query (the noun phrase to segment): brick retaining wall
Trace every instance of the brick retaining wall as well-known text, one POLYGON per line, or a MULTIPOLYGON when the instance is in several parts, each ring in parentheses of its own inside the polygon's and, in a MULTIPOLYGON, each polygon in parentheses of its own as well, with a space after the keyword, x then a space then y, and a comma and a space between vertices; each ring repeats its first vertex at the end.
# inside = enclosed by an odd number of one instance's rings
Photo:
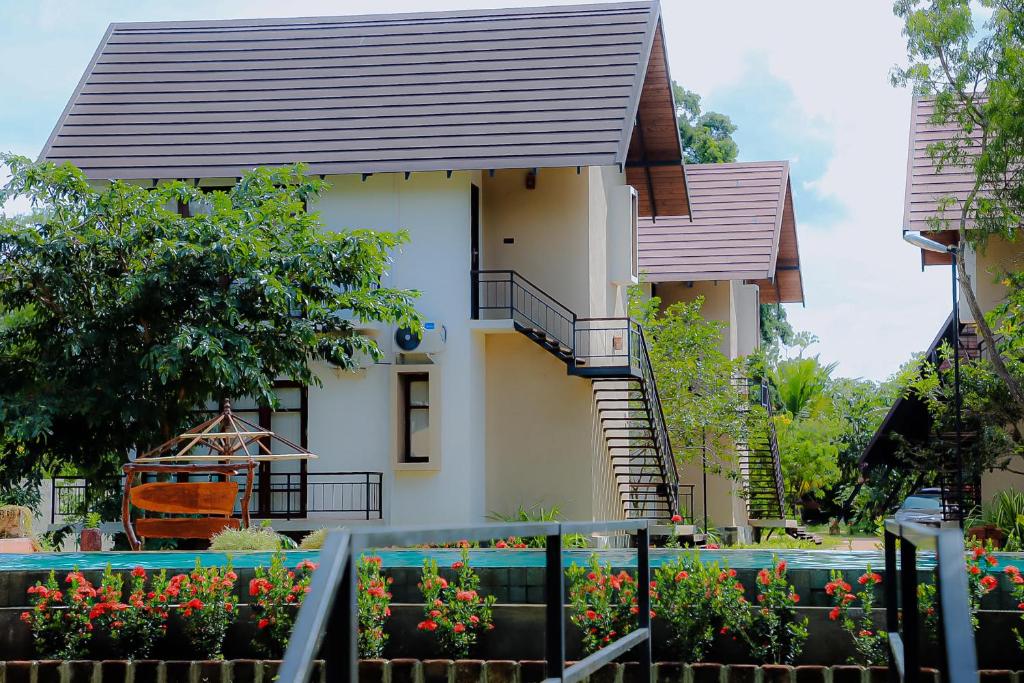
MULTIPOLYGON (((0 661, 0 683, 272 683, 279 665, 277 661, 235 660, 226 662, 150 661, 127 662, 123 661, 0 661)), ((543 661, 424 660, 397 659, 363 661, 360 665, 360 683, 532 683, 543 680, 545 665, 543 661)), ((689 665, 668 662, 654 664, 653 683, 887 683, 888 670, 883 667, 835 666, 775 666, 700 664, 689 665)), ((608 664, 590 678, 591 683, 642 683, 636 664, 608 664)), ((1024 683, 1024 671, 989 670, 980 672, 980 683, 1024 683)), ((928 669, 922 683, 939 683, 938 672, 928 669)), ((314 672, 313 682, 326 683, 326 677, 321 667, 314 672)))

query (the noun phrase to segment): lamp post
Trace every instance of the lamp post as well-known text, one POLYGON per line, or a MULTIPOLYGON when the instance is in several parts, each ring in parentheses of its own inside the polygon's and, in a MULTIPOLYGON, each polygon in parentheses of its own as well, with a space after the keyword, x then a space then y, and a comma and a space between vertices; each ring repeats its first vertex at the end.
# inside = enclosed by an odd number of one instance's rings
POLYGON ((919 233, 904 231, 903 238, 906 242, 925 250, 949 255, 951 259, 953 339, 955 437, 955 463, 956 467, 955 478, 958 523, 962 528, 964 520, 963 477, 963 465, 961 441, 962 425, 962 404, 960 382, 960 360, 959 337, 960 329, 957 266, 959 248, 955 245, 946 245, 925 237, 919 233))

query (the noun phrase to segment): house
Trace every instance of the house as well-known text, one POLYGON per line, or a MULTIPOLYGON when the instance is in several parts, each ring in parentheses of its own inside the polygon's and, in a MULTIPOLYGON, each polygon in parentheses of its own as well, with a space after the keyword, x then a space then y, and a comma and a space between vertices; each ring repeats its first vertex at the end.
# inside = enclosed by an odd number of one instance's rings
MULTIPOLYGON (((954 123, 938 124, 933 121, 935 111, 933 98, 915 96, 912 102, 904 212, 902 228, 904 233, 919 233, 942 244, 958 244, 964 204, 976 180, 973 168, 951 165, 940 168, 932 158, 928 147, 957 133, 954 123)), ((932 422, 926 406, 914 396, 898 398, 862 456, 860 465, 867 477, 900 476, 907 466, 896 458, 899 440, 922 444, 935 437, 931 433, 932 422)), ((1024 254, 1024 245, 993 235, 982 253, 967 246, 965 260, 971 287, 982 311, 988 313, 1005 299, 1006 291, 998 275, 1005 270, 1017 269, 1024 254)), ((958 320, 954 321, 951 315, 942 325, 925 353, 926 359, 937 367, 944 362, 937 351, 944 340, 952 343, 958 331, 960 357, 967 362, 984 354, 970 309, 961 303, 958 320)), ((978 502, 987 500, 1002 489, 1024 489, 1024 476, 1001 470, 983 472, 978 480, 966 482, 965 497, 978 502)), ((921 267, 951 267, 951 255, 921 249, 921 267)), ((922 485, 937 486, 950 493, 955 476, 951 469, 940 474, 945 481, 922 481, 914 472, 914 489, 922 485)), ((969 230, 975 223, 968 214, 965 226, 969 230)), ((948 514, 956 506, 947 500, 945 506, 948 514)), ((1012 469, 1021 470, 1019 462, 1012 469)), ((960 282, 960 292, 966 284, 960 282)))
MULTIPOLYGON (((639 260, 642 279, 666 306, 703 297, 703 315, 722 324, 721 352, 732 360, 750 354, 760 346, 760 305, 805 302, 788 161, 686 165, 686 184, 691 210, 690 216, 652 216, 641 219, 639 231, 639 260)), ((764 435, 735 444, 736 457, 734 476, 709 472, 701 457, 690 457, 681 470, 684 481, 698 482, 699 496, 695 508, 719 527, 742 529, 786 523, 780 457, 771 422, 764 426, 764 435)), ((737 377, 737 389, 750 394, 753 400, 763 399, 758 388, 737 377)))
MULTIPOLYGON (((318 460, 260 465, 251 513, 286 530, 340 523, 466 523, 532 506, 557 507, 567 519, 692 516, 700 508, 694 487, 718 525, 748 526, 754 447, 749 445, 742 487, 688 465, 681 474, 667 431, 642 329, 627 317, 627 290, 643 276, 667 303, 703 294, 708 312, 728 325, 725 353, 745 356, 758 345, 759 304, 803 301, 788 163, 683 165, 659 2, 643 1, 560 7, 290 19, 111 24, 42 153, 47 160, 74 162, 97 184, 116 179, 148 185, 184 178, 203 188, 228 188, 246 168, 302 161, 332 186, 314 207, 327 228, 407 229, 411 241, 396 255, 388 284, 421 291, 417 306, 427 322, 421 337, 383 325, 363 325, 385 354, 354 373, 318 363, 319 387, 280 380, 276 410, 236 397, 232 410, 320 455, 318 460)), ((72 479, 53 483, 51 522, 83 495, 88 482, 72 479)), ((781 514, 781 481, 777 450, 765 476, 781 514)))
MULTIPOLYGON (((318 461, 260 465, 252 513, 286 529, 310 528, 347 520, 396 523, 466 523, 531 505, 558 506, 566 518, 669 517, 680 509, 684 492, 667 435, 641 329, 625 316, 625 290, 637 280, 637 218, 688 215, 689 209, 659 3, 646 1, 555 7, 342 17, 112 24, 41 153, 44 159, 77 164, 96 184, 116 179, 148 185, 184 178, 203 188, 225 188, 248 167, 304 162, 333 186, 314 207, 327 228, 407 229, 411 240, 395 257, 389 285, 422 291, 417 306, 427 322, 421 338, 385 326, 365 325, 386 356, 352 374, 322 363, 314 369, 323 386, 307 388, 282 380, 277 411, 235 399, 233 409, 320 455, 318 461)), ((80 495, 87 482, 71 481, 63 495, 80 495)))

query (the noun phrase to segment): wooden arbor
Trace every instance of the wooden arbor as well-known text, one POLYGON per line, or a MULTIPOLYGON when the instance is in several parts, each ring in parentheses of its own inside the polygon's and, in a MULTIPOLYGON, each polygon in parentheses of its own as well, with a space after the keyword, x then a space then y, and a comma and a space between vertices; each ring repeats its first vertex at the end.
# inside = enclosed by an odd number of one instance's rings
POLYGON ((191 538, 208 539, 223 529, 249 527, 249 505, 252 494, 255 467, 257 462, 314 459, 315 455, 286 439, 234 415, 229 402, 225 402, 223 409, 218 415, 150 450, 124 466, 125 487, 122 505, 122 519, 131 548, 139 551, 145 538, 191 538), (245 483, 241 503, 241 520, 232 516, 239 489, 239 483, 228 478, 245 473, 245 483), (167 481, 136 483, 145 474, 170 475, 167 481), (168 516, 159 517, 141 516, 132 521, 131 507, 168 516), (187 481, 192 474, 216 475, 217 481, 195 482, 187 481))

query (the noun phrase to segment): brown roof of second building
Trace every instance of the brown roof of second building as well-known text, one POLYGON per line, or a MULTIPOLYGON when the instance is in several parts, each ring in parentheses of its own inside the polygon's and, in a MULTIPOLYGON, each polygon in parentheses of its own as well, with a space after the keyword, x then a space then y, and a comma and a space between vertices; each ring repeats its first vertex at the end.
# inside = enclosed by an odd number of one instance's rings
POLYGON ((680 282, 710 280, 743 280, 760 285, 763 303, 800 302, 804 300, 788 161, 687 165, 685 169, 692 211, 692 221, 687 217, 661 217, 654 220, 642 220, 639 229, 639 265, 649 282, 680 282))
MULTIPOLYGON (((660 97, 668 90, 658 0, 571 6, 343 17, 111 24, 41 156, 54 161, 72 161, 93 178, 162 178, 231 177, 250 167, 306 161, 314 173, 355 173, 625 164, 640 101, 654 87, 657 109, 667 111, 674 131, 671 95, 660 97), (648 73, 648 60, 654 61, 659 73, 648 73)), ((645 151, 665 160, 681 158, 677 133, 645 151)), ((666 200, 663 210, 684 205, 666 200)))
MULTIPOLYGON (((955 243, 963 205, 975 182, 974 169, 961 166, 947 165, 940 169, 931 155, 929 147, 944 140, 952 139, 958 130, 955 123, 938 124, 933 122, 935 111, 933 98, 915 96, 912 101, 903 225, 903 231, 926 232, 930 238, 948 244, 955 243)), ((949 264, 949 255, 922 250, 922 265, 949 264)), ((967 227, 973 227, 974 221, 968 216, 967 227)))

